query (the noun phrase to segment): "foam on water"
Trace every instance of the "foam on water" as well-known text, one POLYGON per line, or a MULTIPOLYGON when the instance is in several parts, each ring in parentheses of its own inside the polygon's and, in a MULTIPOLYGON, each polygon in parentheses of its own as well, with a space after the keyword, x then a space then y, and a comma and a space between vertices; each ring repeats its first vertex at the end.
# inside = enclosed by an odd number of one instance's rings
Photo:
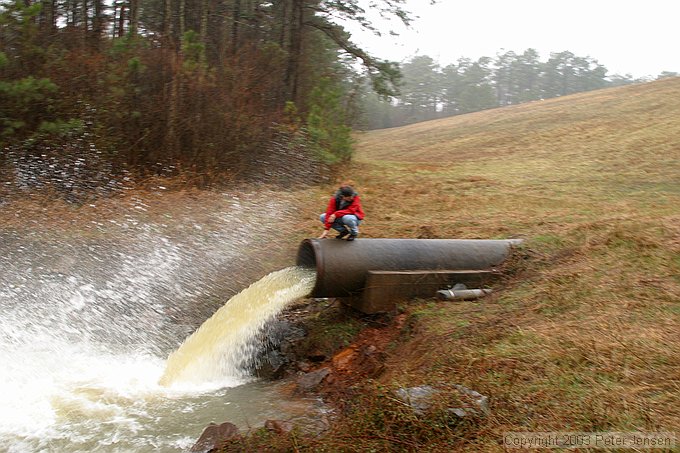
MULTIPOLYGON (((174 352, 167 361, 146 351, 117 353, 88 341, 72 342, 42 332, 31 341, 5 343, 0 346, 0 382, 4 383, 0 397, 0 438, 10 452, 41 451, 145 451, 151 444, 161 451, 184 450, 189 447, 185 426, 173 429, 172 425, 187 417, 198 424, 207 424, 205 409, 212 404, 223 407, 241 399, 253 404, 252 393, 225 399, 224 390, 252 381, 246 368, 259 346, 258 335, 266 324, 289 303, 308 294, 314 286, 314 271, 293 267, 271 273, 233 297, 209 319, 174 352), (162 435, 154 430, 160 423, 165 431, 162 435)), ((2 322, 3 332, 9 332, 11 327, 2 322)))

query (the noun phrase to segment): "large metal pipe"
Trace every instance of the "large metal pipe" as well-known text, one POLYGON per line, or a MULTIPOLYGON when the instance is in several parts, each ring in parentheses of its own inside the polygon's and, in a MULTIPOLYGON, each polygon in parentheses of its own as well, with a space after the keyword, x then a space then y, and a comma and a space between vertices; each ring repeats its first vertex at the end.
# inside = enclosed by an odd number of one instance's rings
POLYGON ((519 244, 522 240, 411 239, 368 239, 364 238, 352 242, 330 239, 306 239, 299 246, 297 260, 299 266, 316 269, 317 277, 316 284, 312 292, 312 297, 342 297, 356 294, 364 288, 368 271, 429 270, 477 270, 488 269, 498 265, 506 259, 512 246, 519 244))

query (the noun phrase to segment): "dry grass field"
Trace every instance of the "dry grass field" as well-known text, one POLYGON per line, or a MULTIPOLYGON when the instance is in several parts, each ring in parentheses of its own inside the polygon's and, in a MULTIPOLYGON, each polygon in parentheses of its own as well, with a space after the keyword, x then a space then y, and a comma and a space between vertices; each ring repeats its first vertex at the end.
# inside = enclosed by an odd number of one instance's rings
MULTIPOLYGON (((358 135, 354 164, 338 173, 338 181, 352 180, 360 191, 368 217, 361 232, 364 237, 475 238, 524 238, 527 246, 507 268, 508 274, 501 290, 477 302, 449 303, 420 300, 402 307, 409 320, 400 340, 389 347, 386 370, 375 380, 363 385, 358 401, 334 431, 304 448, 332 451, 501 451, 504 431, 680 431, 680 78, 598 91, 358 135), (388 395, 397 387, 462 384, 491 397, 491 416, 450 424, 433 415, 428 419, 414 417, 388 395)), ((320 207, 332 188, 313 193, 320 207)), ((321 231, 311 220, 307 225, 308 235, 321 231)))

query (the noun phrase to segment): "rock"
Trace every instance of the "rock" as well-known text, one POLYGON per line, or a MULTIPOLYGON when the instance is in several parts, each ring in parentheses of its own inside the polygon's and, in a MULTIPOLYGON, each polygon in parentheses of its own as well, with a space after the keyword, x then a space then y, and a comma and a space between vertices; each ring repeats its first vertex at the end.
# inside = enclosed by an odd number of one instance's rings
MULTIPOLYGON (((446 411, 460 418, 470 416, 487 415, 490 413, 489 404, 489 398, 473 390, 461 385, 455 385, 456 390, 460 393, 462 402, 470 404, 464 407, 454 408, 448 408, 446 411)), ((396 396, 402 401, 409 405, 417 415, 423 415, 432 405, 433 398, 441 391, 431 386, 418 386, 420 387, 402 388, 395 391, 396 396)))
POLYGON ((356 352, 354 348, 350 347, 341 351, 335 355, 332 359, 332 363, 335 368, 340 371, 345 371, 349 369, 352 363, 355 358, 356 352))
POLYGON ((274 346, 278 346, 284 343, 291 343, 301 339, 306 335, 306 332, 300 327, 287 320, 276 320, 266 327, 266 334, 269 340, 274 346))
POLYGON ((410 405, 416 414, 421 415, 425 413, 431 406, 433 397, 440 392, 433 387, 429 386, 417 386, 419 387, 401 388, 395 391, 396 396, 402 401, 407 404, 410 405))
POLYGON ((311 368, 311 366, 308 362, 304 361, 301 361, 297 362, 297 368, 301 371, 305 373, 309 372, 311 368))
POLYGON ((324 379, 325 384, 332 386, 337 382, 336 376, 338 375, 331 373, 324 379))
POLYGON ((284 319, 275 321, 271 323, 267 326, 262 336, 266 338, 269 347, 261 351, 255 359, 255 374, 259 377, 272 380, 281 378, 285 373, 288 368, 295 360, 294 344, 307 334, 303 329, 284 319))
POLYGON ((314 389, 319 386, 319 385, 330 372, 330 369, 326 367, 305 374, 298 377, 296 381, 298 388, 303 391, 310 391, 314 389))
POLYGON ((460 385, 456 385, 457 390, 464 396, 466 396, 473 400, 474 404, 479 411, 485 415, 487 415, 490 413, 489 402, 489 398, 479 393, 464 386, 460 385))
POLYGON ((233 439, 240 438, 239 430, 233 423, 226 422, 219 425, 212 423, 208 425, 190 451, 193 453, 206 453, 220 448, 224 442, 233 439))
POLYGON ((289 362, 283 354, 277 350, 270 350, 260 359, 260 363, 255 371, 257 376, 261 378, 271 380, 281 378, 289 362))
POLYGON ((289 422, 277 420, 267 420, 263 426, 268 430, 280 434, 290 433, 293 429, 293 424, 289 422))
POLYGON ((461 418, 468 416, 468 413, 464 410, 466 409, 458 408, 450 408, 446 410, 448 411, 448 412, 461 418))
POLYGON ((455 387, 461 395, 462 402, 470 402, 473 407, 457 408, 448 408, 447 411, 456 416, 462 418, 470 416, 488 415, 490 413, 488 397, 466 387, 461 385, 455 385, 455 387))

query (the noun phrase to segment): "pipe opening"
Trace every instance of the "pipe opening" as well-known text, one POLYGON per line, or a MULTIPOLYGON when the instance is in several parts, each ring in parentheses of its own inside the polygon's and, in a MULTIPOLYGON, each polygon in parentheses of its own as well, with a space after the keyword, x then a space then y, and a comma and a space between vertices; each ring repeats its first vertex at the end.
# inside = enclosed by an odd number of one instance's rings
POLYGON ((311 269, 317 269, 316 254, 314 248, 312 244, 311 240, 304 240, 300 245, 297 256, 297 260, 296 262, 298 266, 311 269))
POLYGON ((321 256, 321 251, 317 239, 306 239, 299 245, 296 263, 299 267, 315 270, 317 277, 315 285, 311 293, 311 297, 319 297, 323 283, 323 260, 321 256))

